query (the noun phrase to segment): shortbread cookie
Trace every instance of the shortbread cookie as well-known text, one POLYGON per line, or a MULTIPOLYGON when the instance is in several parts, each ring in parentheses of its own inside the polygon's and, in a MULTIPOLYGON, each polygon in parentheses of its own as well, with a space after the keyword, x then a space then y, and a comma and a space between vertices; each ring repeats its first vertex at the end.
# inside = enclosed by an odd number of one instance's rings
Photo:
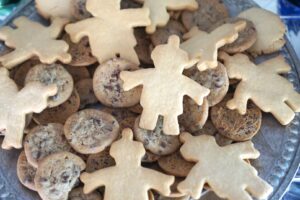
POLYGON ((251 8, 239 14, 239 17, 247 19, 253 22, 257 32, 257 39, 254 44, 248 51, 255 55, 257 55, 275 52, 279 50, 284 46, 285 42, 284 35, 286 31, 286 28, 284 24, 281 20, 279 16, 269 11, 259 8, 251 8))
POLYGON ((232 57, 224 53, 219 55, 224 61, 228 72, 229 78, 237 78, 241 81, 236 88, 234 98, 227 103, 227 107, 231 109, 237 109, 241 114, 245 114, 248 100, 251 99, 262 111, 272 113, 275 117, 282 125, 286 125, 292 121, 295 116, 295 112, 300 112, 300 94, 293 89, 293 84, 279 74, 286 74, 292 69, 285 61, 284 56, 279 56, 265 61, 257 65, 251 62, 247 56, 242 54, 237 54, 232 57))
POLYGON ((191 59, 199 59, 197 66, 200 71, 204 71, 208 69, 214 68, 218 66, 218 49, 222 47, 227 44, 234 42, 238 38, 238 34, 240 31, 245 29, 246 25, 246 21, 239 21, 233 24, 227 23, 229 24, 224 24, 220 26, 211 32, 209 33, 202 31, 196 27, 193 27, 189 32, 184 35, 184 39, 187 40, 181 44, 180 47, 181 48, 188 53, 191 59))
POLYGON ((156 68, 138 70, 134 72, 129 72, 125 71, 121 72, 120 77, 124 81, 123 88, 126 92, 127 91, 143 84, 143 89, 140 102, 143 109, 139 126, 144 129, 149 130, 154 130, 159 116, 160 115, 164 117, 164 121, 163 130, 166 135, 178 135, 180 131, 177 117, 183 113, 183 96, 189 96, 199 105, 203 104, 203 99, 209 94, 209 90, 190 79, 182 74, 184 69, 193 66, 197 60, 190 61, 187 53, 179 48, 180 41, 178 36, 171 36, 169 39, 168 44, 157 46, 152 53, 152 57, 156 66, 156 68))
POLYGON ((91 77, 90 73, 86 67, 76 67, 70 66, 66 65, 68 66, 64 66, 66 70, 70 73, 73 79, 74 83, 76 83, 80 81, 81 80, 91 78, 91 77))
POLYGON ((198 7, 198 3, 194 0, 166 0, 162 1, 158 0, 144 0, 143 6, 144 8, 148 8, 150 11, 150 15, 151 23, 150 25, 146 27, 146 32, 149 34, 153 34, 156 30, 157 27, 161 27, 165 26, 168 22, 170 17, 167 11, 168 10, 178 11, 179 10, 196 10, 198 7))
MULTIPOLYGON (((78 43, 74 43, 72 42, 67 34, 66 33, 63 37, 63 40, 68 43, 69 47, 68 53, 72 56, 72 60, 68 65, 76 67, 80 67, 87 66, 91 65, 97 62, 97 59, 92 55, 90 46, 89 45, 89 41, 87 37, 82 38, 78 43)), ((80 1, 82 0, 78 0, 80 1)))
POLYGON ((180 125, 182 125, 186 131, 190 131, 193 132, 198 130, 202 128, 206 121, 208 117, 209 111, 209 105, 207 100, 205 98, 202 105, 197 105, 192 99, 188 98, 184 98, 183 104, 184 110, 183 114, 179 116, 179 121, 180 125))
POLYGON ((86 164, 86 172, 90 173, 104 168, 110 167, 115 165, 115 161, 113 157, 110 156, 109 152, 109 148, 107 148, 102 151, 96 154, 93 154, 89 155, 86 164))
POLYGON ((31 190, 36 191, 35 185, 34 183, 34 179, 36 172, 36 168, 29 164, 28 162, 24 151, 22 151, 19 156, 17 163, 17 175, 19 179, 20 182, 27 188, 31 190))
POLYGON ((24 87, 25 83, 25 79, 27 74, 30 69, 36 65, 41 64, 38 60, 35 60, 31 59, 21 64, 16 71, 13 77, 15 78, 13 78, 15 82, 20 88, 24 87))
POLYGON ((228 19, 223 22, 226 23, 234 23, 238 21, 244 21, 246 22, 246 26, 245 29, 239 32, 239 36, 238 37, 233 43, 229 44, 226 45, 221 48, 221 50, 226 52, 230 54, 240 53, 245 51, 251 47, 256 42, 257 38, 257 33, 256 29, 254 25, 251 21, 241 18, 236 18, 232 19, 228 19))
POLYGON ((86 1, 88 0, 72 0, 72 3, 73 5, 71 9, 72 16, 77 20, 79 21, 82 20, 92 17, 92 15, 87 11, 86 6, 86 1))
POLYGON ((83 189, 83 187, 77 187, 79 188, 72 189, 68 196, 68 200, 101 200, 103 199, 100 193, 96 191, 93 192, 88 194, 84 194, 83 189))
POLYGON ((5 68, 11 69, 17 65, 22 63, 27 60, 35 56, 37 56, 42 63, 51 64, 58 60, 64 63, 69 63, 71 60, 71 55, 67 53, 68 49, 68 44, 61 40, 55 40, 60 34, 62 30, 64 25, 67 23, 67 19, 61 19, 57 18, 53 19, 51 24, 48 28, 23 16, 14 20, 13 23, 16 27, 15 29, 7 26, 0 29, 0 40, 3 40, 7 46, 15 50, 5 55, 0 57, 0 61, 5 68))
POLYGON ((155 33, 153 33, 150 37, 153 45, 156 46, 158 45, 167 43, 168 39, 171 35, 177 35, 180 39, 182 43, 183 39, 183 35, 187 32, 183 25, 178 21, 174 20, 170 20, 165 26, 157 29, 155 33))
POLYGON ((50 108, 45 109, 44 111, 38 114, 34 114, 33 117, 34 121, 39 124, 55 123, 59 123, 64 124, 68 117, 77 112, 80 106, 80 98, 78 92, 74 89, 69 99, 62 104, 56 107, 50 108))
POLYGON ((151 42, 149 35, 147 34, 146 33, 144 28, 137 28, 134 30, 134 34, 137 41, 137 45, 135 46, 135 50, 137 54, 139 59, 143 64, 147 64, 152 65, 153 63, 152 59, 151 58, 151 53, 154 47, 152 43, 151 42))
POLYGON ((198 131, 191 133, 195 136, 206 135, 214 136, 216 141, 219 146, 225 146, 233 143, 233 140, 230 139, 220 134, 216 128, 211 121, 212 120, 207 120, 205 124, 202 129, 199 129, 198 131))
POLYGON ((52 123, 44 125, 40 125, 32 129, 29 134, 26 135, 24 142, 24 147, 25 153, 29 163, 33 166, 37 168, 38 166, 38 162, 49 155, 59 152, 66 151, 70 151, 71 147, 68 143, 64 135, 63 125, 59 124, 52 123))
POLYGON ((222 102, 211 108, 210 116, 213 123, 216 128, 220 134, 235 141, 244 141, 249 140, 257 134, 261 126, 262 118, 262 114, 259 108, 252 103, 248 104, 247 111, 244 115, 239 114, 237 110, 231 110, 226 107, 227 102, 233 95, 228 95, 222 102))
POLYGON ((128 91, 123 91, 123 82, 120 78, 120 73, 123 71, 134 71, 140 68, 135 64, 120 58, 114 58, 100 65, 97 69, 94 74, 93 81, 93 86, 95 94, 99 101, 103 104, 107 106, 116 107, 130 107, 135 105, 139 102, 142 88, 138 87, 132 90, 128 91))
POLYGON ((142 159, 142 163, 152 163, 157 161, 160 157, 159 155, 154 154, 149 151, 146 151, 146 152, 142 159))
POLYGON ((204 184, 207 183, 219 197, 231 200, 250 200, 252 199, 249 193, 258 199, 266 199, 272 192, 272 187, 258 176, 255 168, 245 162, 244 159, 257 159, 260 154, 254 147, 253 143, 249 141, 247 142, 233 144, 224 147, 220 147, 217 145, 213 136, 203 135, 194 137, 188 133, 184 133, 179 137, 184 143, 180 150, 183 157, 187 160, 197 162, 183 182, 179 183, 178 188, 179 192, 189 195, 195 199, 200 199, 204 184))
POLYGON ((27 74, 25 79, 25 83, 26 85, 32 82, 39 82, 47 86, 48 85, 54 84, 56 85, 58 89, 58 93, 53 97, 49 98, 48 102, 48 106, 51 108, 55 107, 63 103, 71 96, 73 89, 74 85, 73 80, 71 76, 63 66, 59 64, 53 64, 49 65, 41 64, 35 66, 29 70, 27 74))
POLYGON ((184 159, 181 155, 179 151, 176 151, 176 152, 170 155, 159 158, 158 163, 161 168, 167 173, 171 175, 173 175, 177 177, 186 177, 192 168, 195 164, 193 162, 189 162, 184 159))
POLYGON ((27 84, 23 89, 19 91, 17 86, 13 80, 9 78, 9 74, 8 70, 4 68, 0 68, 0 89, 2 93, 0 100, 0 132, 4 133, 5 137, 2 143, 2 148, 6 149, 17 148, 21 148, 24 131, 26 123, 26 115, 33 113, 39 113, 43 111, 47 106, 47 102, 48 98, 55 95, 59 89, 54 85, 45 86, 40 83, 35 82, 27 84))
POLYGON ((72 9, 74 4, 73 5, 73 0, 62 0, 64 1, 58 0, 35 0, 36 7, 39 14, 43 16, 44 18, 48 19, 52 17, 59 17, 66 18, 70 20, 71 20, 75 17, 73 17, 72 9))
POLYGON ((157 124, 154 130, 152 131, 146 130, 139 127, 140 119, 140 117, 138 117, 135 122, 134 129, 134 133, 135 139, 143 143, 145 149, 157 155, 167 155, 171 154, 177 150, 178 150, 181 144, 179 141, 179 137, 178 136, 166 135, 165 134, 162 129, 163 129, 163 121, 162 117, 159 117, 157 124))
POLYGON ((139 60, 134 49, 136 42, 133 32, 134 27, 146 26, 150 24, 149 13, 149 9, 128 9, 120 10, 120 0, 109 1, 105 0, 88 0, 86 6, 87 10, 93 15, 93 17, 76 23, 67 25, 66 28, 66 32, 70 34, 72 41, 76 43, 80 41, 81 38, 88 36, 93 55, 97 58, 100 63, 103 63, 112 58, 116 57, 117 53, 121 57, 134 63, 139 65, 139 60))
POLYGON ((59 153, 51 154, 51 155, 42 160, 39 164, 34 181, 35 182, 35 186, 40 196, 44 200, 58 200, 56 199, 67 200, 68 198, 68 194, 72 189, 79 177, 81 172, 86 167, 84 161, 79 157, 71 153, 67 152, 61 152, 59 153))
POLYGON ((98 102, 98 100, 95 95, 93 89, 93 80, 91 79, 83 79, 81 80, 75 84, 75 87, 79 95, 80 99, 80 107, 81 109, 87 106, 88 105, 94 104, 98 102))
POLYGON ((223 64, 222 65, 219 61, 217 67, 212 69, 208 69, 205 71, 200 72, 196 67, 194 67, 185 71, 185 75, 207 88, 210 89, 210 93, 207 98, 208 103, 210 107, 215 105, 219 103, 224 98, 228 91, 229 87, 229 80, 226 69, 223 64))
POLYGON ((225 5, 222 0, 196 0, 199 5, 197 10, 195 11, 184 11, 182 14, 182 21, 187 30, 189 30, 194 27, 196 26, 201 30, 205 31, 209 31, 214 24, 229 17, 229 13, 225 5))
POLYGON ((133 141, 133 132, 129 129, 124 129, 122 135, 122 139, 119 140, 112 144, 110 151, 111 156, 116 160, 116 166, 102 169, 92 173, 84 173, 79 177, 84 184, 84 193, 89 193, 101 186, 105 186, 105 190, 104 199, 121 199, 119 198, 134 200, 148 200, 148 190, 153 189, 164 195, 170 195, 170 187, 174 181, 174 176, 168 176, 154 170, 148 169, 141 166, 141 160, 145 152, 142 143, 133 141))
POLYGON ((117 121, 114 117, 107 113, 99 111, 95 109, 86 109, 81 111, 70 116, 66 122, 64 128, 65 135, 68 140, 70 144, 74 149, 80 153, 85 154, 93 154, 98 153, 104 150, 108 146, 118 137, 119 133, 119 125, 117 121))

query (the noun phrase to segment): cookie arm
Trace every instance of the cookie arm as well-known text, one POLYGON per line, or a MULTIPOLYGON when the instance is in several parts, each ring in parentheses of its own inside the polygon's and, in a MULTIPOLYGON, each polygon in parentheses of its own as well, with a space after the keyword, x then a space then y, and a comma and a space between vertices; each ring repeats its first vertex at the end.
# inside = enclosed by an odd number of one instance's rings
POLYGON ((138 86, 143 84, 144 80, 146 77, 150 77, 149 74, 151 69, 144 69, 142 70, 138 70, 133 72, 125 71, 121 72, 120 75, 121 80, 124 82, 123 85, 123 89, 126 91, 128 91, 138 86))
POLYGON ((173 176, 166 175, 162 173, 153 170, 145 169, 144 169, 147 177, 146 180, 149 181, 150 188, 148 189, 153 189, 158 191, 159 192, 163 195, 166 196, 170 195, 171 191, 171 186, 174 182, 175 181, 175 177, 173 176))
POLYGON ((266 68, 266 69, 270 70, 279 74, 283 74, 288 73, 291 69, 291 68, 286 62, 283 56, 280 55, 276 57, 268 60, 258 65, 258 67, 262 68, 266 68))
POLYGON ((85 36, 89 36, 86 34, 89 33, 90 26, 93 26, 93 24, 91 20, 94 20, 92 19, 87 19, 82 21, 76 22, 78 23, 69 24, 65 27, 65 31, 69 34, 72 41, 72 42, 77 43, 85 36))
POLYGON ((209 95, 210 91, 210 90, 202 86, 196 82, 191 80, 186 77, 184 77, 184 88, 186 95, 187 95, 193 99, 198 105, 202 105, 203 101, 203 98, 209 95))
POLYGON ((81 174, 80 179, 84 184, 84 188, 83 189, 84 193, 87 194, 93 191, 99 187, 104 186, 107 181, 106 178, 108 176, 110 167, 105 169, 99 170, 93 173, 85 173, 81 174))
POLYGON ((230 151, 234 154, 238 155, 241 159, 257 159, 260 155, 259 151, 255 149, 254 144, 250 141, 245 142, 232 144, 221 148, 227 149, 226 150, 230 151))
POLYGON ((122 13, 122 19, 126 20, 127 22, 131 24, 132 27, 147 26, 151 24, 151 21, 149 17, 150 13, 150 10, 147 8, 143 8, 139 9, 126 9, 121 11, 122 13))

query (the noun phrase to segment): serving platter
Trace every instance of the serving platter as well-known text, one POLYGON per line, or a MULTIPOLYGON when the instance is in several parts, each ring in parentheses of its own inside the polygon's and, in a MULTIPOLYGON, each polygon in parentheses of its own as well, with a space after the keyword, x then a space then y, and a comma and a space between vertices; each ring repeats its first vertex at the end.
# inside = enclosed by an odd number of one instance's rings
MULTIPOLYGON (((253 139, 255 146, 261 153, 260 158, 252 162, 252 163, 258 171, 260 176, 274 187, 274 191, 269 199, 272 200, 278 200, 281 198, 291 182, 298 168, 300 161, 300 114, 297 114, 294 120, 287 126, 282 126, 269 114, 263 114, 263 120, 262 127, 260 131, 253 139)), ((16 173, 16 165, 18 156, 20 152, 19 150, 15 150, 7 151, 0 149, 0 200, 36 200, 40 199, 36 193, 32 192, 21 185, 18 180, 16 173)), ((298 92, 300 91, 300 64, 291 44, 287 40, 287 43, 280 53, 283 54, 287 61, 292 66, 292 71, 286 76, 298 92)), ((0 26, 6 25, 10 25, 13 19, 19 16, 26 16, 36 21, 45 22, 37 13, 34 4, 34 0, 24 0, 21 4, 0 26)), ((232 16, 236 16, 240 12, 246 9, 257 5, 252 0, 223 0, 229 9, 232 16)), ((220 199, 210 193, 206 193, 200 200, 215 200, 220 199)), ((275 56, 273 55, 258 57, 257 62, 260 62, 270 56, 275 56)), ((3 44, 0 44, 0 51, 5 48, 3 44)))

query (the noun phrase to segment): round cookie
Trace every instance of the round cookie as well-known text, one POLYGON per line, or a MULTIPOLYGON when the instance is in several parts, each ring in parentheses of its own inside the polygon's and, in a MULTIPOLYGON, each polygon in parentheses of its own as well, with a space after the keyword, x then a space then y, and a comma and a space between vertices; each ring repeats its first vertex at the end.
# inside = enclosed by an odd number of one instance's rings
POLYGON ((34 179, 36 172, 36 168, 35 168, 28 163, 26 156, 24 151, 22 151, 19 156, 17 163, 17 175, 19 179, 20 182, 26 187, 31 190, 36 191, 35 185, 34 183, 34 179))
POLYGON ((92 15, 87 11, 86 6, 86 0, 72 0, 73 5, 72 8, 71 12, 75 19, 79 21, 82 20, 92 17, 92 15))
POLYGON ((182 115, 179 116, 179 121, 180 125, 182 125, 186 131, 193 132, 198 130, 202 128, 206 121, 208 117, 209 111, 209 107, 208 102, 205 98, 202 105, 197 105, 192 99, 188 98, 184 98, 183 105, 184 110, 182 115))
POLYGON ((59 152, 66 151, 70 151, 71 147, 68 143, 64 135, 63 125, 59 124, 49 123, 51 124, 44 125, 40 125, 32 129, 26 136, 24 142, 24 147, 25 153, 29 163, 33 166, 37 168, 38 166, 38 162, 49 155, 59 152))
POLYGON ((65 68, 71 75, 74 81, 74 83, 76 83, 81 80, 84 79, 92 78, 91 77, 91 76, 87 68, 85 67, 77 67, 69 66, 65 66, 65 68))
POLYGON ((28 84, 30 82, 40 82, 46 85, 56 84, 58 88, 58 93, 54 96, 49 98, 48 103, 49 108, 55 107, 63 103, 71 96, 73 89, 74 85, 73 78, 63 66, 59 64, 50 64, 52 65, 39 64, 30 69, 27 74, 25 80, 25 84, 28 84))
POLYGON ((208 89, 210 89, 210 93, 208 97, 206 97, 208 101, 209 106, 213 106, 221 102, 227 93, 229 88, 229 80, 225 66, 219 62, 217 67, 215 68, 206 70, 201 72, 195 67, 185 71, 185 75, 189 77, 208 89))
POLYGON ((59 123, 64 124, 68 117, 72 115, 73 113, 77 112, 80 106, 80 98, 78 92, 74 89, 69 99, 62 104, 56 107, 46 109, 40 113, 34 113, 33 118, 36 123, 40 124, 55 123, 59 123))
POLYGON ((62 39, 67 42, 69 46, 69 50, 68 51, 70 55, 71 53, 72 59, 72 60, 68 65, 76 67, 84 67, 90 65, 91 65, 97 62, 97 59, 92 55, 91 50, 89 43, 89 39, 86 37, 82 38, 78 43, 73 43, 70 38, 68 34, 64 34, 63 38, 62 39))
POLYGON ((179 22, 175 20, 170 20, 167 24, 166 26, 162 27, 157 29, 155 33, 150 36, 152 43, 155 46, 162 44, 166 44, 167 43, 170 36, 173 35, 177 35, 181 39, 181 43, 182 41, 183 35, 187 32, 184 26, 179 22))
POLYGON ((158 163, 161 168, 167 173, 178 177, 186 177, 194 165, 194 163, 186 161, 182 156, 181 157, 180 151, 176 151, 176 152, 168 156, 166 156, 159 158, 158 163))
POLYGON ((136 28, 135 30, 134 28, 134 33, 137 43, 136 47, 135 45, 135 50, 138 56, 141 63, 146 64, 153 64, 153 61, 151 57, 151 53, 154 48, 153 44, 152 44, 148 34, 146 33, 144 28, 136 28))
POLYGON ((85 109, 70 116, 66 122, 64 128, 64 132, 67 139, 72 147, 78 152, 84 154, 93 154, 98 153, 102 151, 114 141, 119 135, 119 125, 116 119, 111 115, 107 113, 94 109, 85 109))
POLYGON ((240 32, 238 37, 233 43, 225 45, 220 49, 230 54, 234 54, 243 52, 250 48, 256 42, 257 38, 257 33, 254 24, 250 21, 245 19, 239 18, 234 19, 228 20, 228 22, 233 23, 242 20, 246 21, 246 26, 244 30, 240 32))
POLYGON ((211 121, 212 120, 207 120, 207 121, 203 127, 203 128, 198 130, 198 131, 191 133, 195 136, 206 135, 210 135, 215 137, 217 144, 221 146, 225 146, 233 143, 234 142, 230 139, 220 134, 211 121))
POLYGON ((139 69, 138 66, 123 59, 119 58, 114 58, 100 65, 97 69, 94 75, 93 80, 93 85, 94 91, 96 96, 100 102, 107 106, 118 107, 130 107, 135 105, 139 103, 142 87, 137 87, 129 91, 124 92, 123 87, 123 82, 120 78, 120 73, 123 71, 134 71, 139 69))
POLYGON ((98 100, 95 95, 93 89, 93 80, 91 79, 83 79, 79 81, 75 84, 75 87, 79 95, 80 99, 80 109, 81 109, 87 106, 87 105, 94 104, 98 102, 98 100))
POLYGON ((101 200, 103 199, 101 195, 101 194, 96 191, 93 192, 88 194, 84 194, 83 189, 83 187, 80 187, 72 189, 68 196, 68 200, 101 200))
POLYGON ((73 5, 73 1, 71 0, 35 0, 36 7, 39 14, 41 15, 46 19, 48 19, 52 17, 58 17, 70 19, 73 19, 72 10, 73 5))
POLYGON ((100 169, 101 169, 113 166, 115 165, 115 161, 113 157, 112 158, 109 152, 109 148, 106 148, 106 149, 96 154, 93 154, 89 155, 86 164, 86 172, 91 173, 100 169))
POLYGON ((17 85, 21 88, 25 87, 24 86, 26 76, 29 70, 36 65, 40 64, 40 61, 36 60, 29 60, 25 62, 19 66, 14 75, 14 80, 17 85))
POLYGON ((227 108, 226 103, 231 98, 229 94, 223 101, 212 108, 210 113, 212 122, 220 134, 226 137, 235 141, 244 141, 249 140, 256 135, 259 130, 261 126, 262 116, 261 110, 257 106, 252 103, 248 103, 247 112, 245 115, 240 115, 237 110, 231 110, 227 108))
POLYGON ((145 149, 157 155, 167 155, 171 154, 177 150, 178 150, 181 144, 178 136, 165 135, 163 132, 163 118, 159 117, 157 124, 154 130, 152 131, 143 129, 139 127, 140 117, 138 117, 135 122, 134 129, 134 135, 135 139, 143 143, 145 149))
POLYGON ((42 160, 39 164, 34 181, 35 182, 35 186, 38 192, 42 199, 52 200, 63 199, 67 199, 69 193, 72 189, 76 183, 79 178, 81 171, 85 169, 85 164, 83 160, 79 157, 71 153, 67 152, 62 152, 58 153, 52 154, 51 155, 42 160))
POLYGON ((197 0, 199 7, 196 11, 183 11, 182 16, 182 20, 183 24, 187 30, 189 30, 193 27, 197 25, 200 30, 205 31, 209 31, 213 25, 229 17, 229 13, 227 9, 222 0, 197 0))

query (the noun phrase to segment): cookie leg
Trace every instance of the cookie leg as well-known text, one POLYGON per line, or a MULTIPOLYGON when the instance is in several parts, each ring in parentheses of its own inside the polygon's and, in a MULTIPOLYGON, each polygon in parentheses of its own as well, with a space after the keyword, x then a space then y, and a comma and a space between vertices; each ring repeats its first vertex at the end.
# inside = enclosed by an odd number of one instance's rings
POLYGON ((5 135, 2 145, 2 148, 5 149, 9 149, 14 148, 18 149, 22 148, 23 130, 24 132, 25 122, 25 117, 17 116, 12 116, 14 117, 9 117, 12 123, 8 124, 5 135))
POLYGON ((158 118, 159 115, 155 112, 154 112, 150 109, 144 109, 141 115, 140 122, 139 124, 141 128, 148 130, 154 130, 156 126, 158 118))
POLYGON ((235 92, 234 97, 233 99, 228 101, 227 104, 227 106, 228 108, 233 110, 236 109, 238 110, 240 114, 246 114, 247 108, 247 103, 249 99, 248 94, 247 92, 249 91, 243 83, 240 83, 237 88, 235 92))
POLYGON ((282 125, 286 125, 292 121, 294 119, 295 115, 294 111, 287 105, 284 103, 281 102, 275 105, 271 108, 271 112, 274 116, 282 125))
POLYGON ((289 99, 288 97, 287 104, 296 112, 300 112, 300 94, 297 94, 299 93, 293 91, 290 95, 289 93, 289 99))
POLYGON ((230 194, 228 197, 228 199, 237 200, 252 200, 251 196, 245 191, 243 190, 239 191, 237 190, 234 194, 230 194))
POLYGON ((165 116, 164 115, 163 131, 166 135, 179 135, 180 131, 178 121, 178 117, 175 115, 171 115, 167 116, 169 115, 165 116))
POLYGON ((251 195, 255 197, 260 199, 264 199, 268 197, 271 192, 273 191, 272 187, 262 180, 256 177, 253 177, 252 180, 249 181, 248 186, 246 189, 251 195))
POLYGON ((178 184, 177 188, 179 192, 183 193, 181 194, 186 194, 190 195, 195 199, 199 199, 201 195, 203 188, 203 187, 205 183, 204 179, 198 179, 194 177, 198 177, 198 175, 196 176, 194 176, 192 170, 185 180, 178 184), (195 181, 196 180, 198 181, 195 181))

